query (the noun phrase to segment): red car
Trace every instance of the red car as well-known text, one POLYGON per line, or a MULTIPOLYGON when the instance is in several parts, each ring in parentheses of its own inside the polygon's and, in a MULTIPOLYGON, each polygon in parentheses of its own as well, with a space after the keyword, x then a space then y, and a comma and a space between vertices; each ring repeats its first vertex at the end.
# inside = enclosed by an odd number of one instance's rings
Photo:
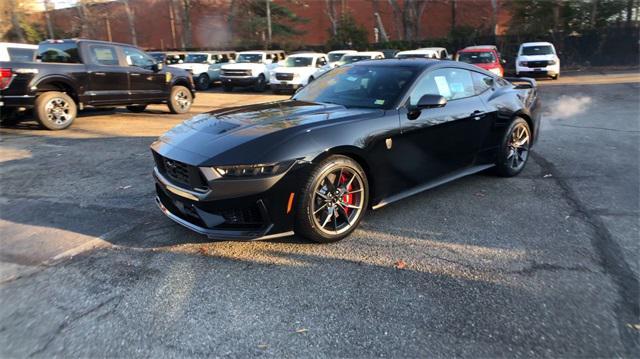
POLYGON ((484 45, 480 46, 470 46, 458 51, 454 60, 462 62, 469 63, 489 71, 499 76, 504 76, 504 69, 502 65, 506 62, 501 58, 496 46, 490 45, 484 45))

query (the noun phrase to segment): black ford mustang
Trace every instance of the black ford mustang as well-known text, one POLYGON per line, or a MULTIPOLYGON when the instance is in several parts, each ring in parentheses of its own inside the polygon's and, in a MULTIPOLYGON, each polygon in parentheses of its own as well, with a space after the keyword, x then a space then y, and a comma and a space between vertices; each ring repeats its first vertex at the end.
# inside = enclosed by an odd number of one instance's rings
POLYGON ((178 223, 212 238, 253 239, 289 235, 293 232, 318 242, 337 241, 350 234, 357 226, 368 208, 375 209, 405 197, 461 177, 492 167, 502 176, 514 176, 523 170, 528 158, 528 153, 537 136, 540 114, 535 81, 528 79, 511 82, 473 66, 456 62, 419 59, 362 61, 335 69, 318 78, 288 100, 219 110, 198 115, 166 133, 152 145, 158 204, 164 213, 178 223))

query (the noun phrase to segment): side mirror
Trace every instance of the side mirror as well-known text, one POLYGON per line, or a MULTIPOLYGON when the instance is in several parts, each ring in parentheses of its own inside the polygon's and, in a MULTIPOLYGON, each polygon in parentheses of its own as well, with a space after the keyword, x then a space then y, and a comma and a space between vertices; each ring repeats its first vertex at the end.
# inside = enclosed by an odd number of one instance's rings
POLYGON ((447 103, 447 100, 443 96, 430 94, 427 94, 422 96, 416 105, 415 108, 419 110, 424 109, 444 107, 447 103))
POLYGON ((154 63, 151 68, 153 72, 158 72, 162 70, 164 66, 163 67, 163 63, 159 62, 155 63, 154 63))

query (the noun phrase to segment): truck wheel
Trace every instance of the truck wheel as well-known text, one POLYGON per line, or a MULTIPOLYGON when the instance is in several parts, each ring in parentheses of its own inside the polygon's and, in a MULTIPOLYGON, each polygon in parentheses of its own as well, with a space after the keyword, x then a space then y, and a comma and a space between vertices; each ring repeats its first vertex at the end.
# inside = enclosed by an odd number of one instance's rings
POLYGON ((52 91, 43 93, 36 98, 34 110, 35 119, 45 128, 51 130, 61 130, 71 126, 77 115, 77 107, 73 99, 63 92, 52 91))
POLYGON ((262 74, 260 74, 255 85, 255 90, 258 92, 264 92, 266 88, 266 80, 264 75, 262 74))
POLYGON ((128 105, 130 106, 126 106, 127 110, 134 113, 138 113, 142 112, 146 109, 147 105, 128 105))
POLYGON ((202 91, 207 90, 210 86, 210 79, 208 75, 204 73, 200 75, 199 75, 196 81, 196 89, 200 91, 202 91))
POLYGON ((174 86, 171 90, 170 96, 168 100, 168 106, 171 113, 175 114, 179 114, 186 113, 190 110, 193 100, 192 94, 186 87, 182 86, 174 86))
POLYGON ((233 88, 233 86, 225 84, 223 86, 223 91, 226 92, 232 92, 233 88))

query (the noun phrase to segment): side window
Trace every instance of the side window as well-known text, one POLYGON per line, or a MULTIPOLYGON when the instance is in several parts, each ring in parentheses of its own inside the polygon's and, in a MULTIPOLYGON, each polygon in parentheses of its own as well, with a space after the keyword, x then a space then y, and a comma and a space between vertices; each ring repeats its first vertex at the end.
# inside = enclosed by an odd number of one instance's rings
POLYGON ((419 80, 416 86, 410 94, 410 104, 415 106, 423 95, 428 94, 440 95, 449 100, 461 99, 475 95, 475 90, 471 72, 467 70, 454 68, 445 68, 432 71, 419 80))
POLYGON ((81 63, 77 45, 75 42, 64 42, 62 43, 44 43, 39 45, 38 56, 41 62, 52 63, 81 63))
POLYGON ((488 90, 493 87, 494 83, 494 79, 490 77, 476 72, 472 72, 473 80, 474 82, 475 94, 480 94, 488 90))
POLYGON ((137 49, 128 47, 123 47, 123 51, 125 55, 128 66, 134 66, 144 68, 150 68, 154 64, 154 60, 147 55, 143 52, 137 49))
POLYGON ((34 62, 35 49, 30 49, 18 48, 8 47, 7 50, 9 54, 10 61, 17 62, 34 62))
POLYGON ((325 58, 323 57, 319 57, 317 60, 317 67, 321 67, 326 65, 326 63, 327 63, 325 58))
POLYGON ((222 63, 228 63, 229 61, 229 56, 228 58, 227 54, 222 54, 220 57, 219 61, 217 62, 222 63))
POLYGON ((92 60, 95 64, 109 66, 118 66, 119 63, 115 49, 113 46, 97 45, 90 45, 89 47, 90 53, 92 60))

